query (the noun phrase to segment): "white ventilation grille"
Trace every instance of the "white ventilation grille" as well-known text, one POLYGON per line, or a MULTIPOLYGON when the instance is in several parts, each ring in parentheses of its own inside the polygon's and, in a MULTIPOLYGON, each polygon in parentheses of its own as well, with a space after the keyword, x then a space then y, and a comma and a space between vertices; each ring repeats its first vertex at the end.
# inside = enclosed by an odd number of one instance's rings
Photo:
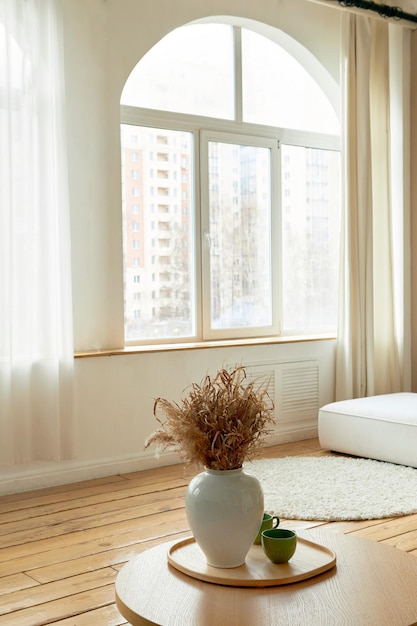
POLYGON ((298 367, 287 367, 282 369, 281 378, 281 409, 283 413, 302 411, 317 411, 319 407, 319 367, 317 363, 309 363, 307 364, 298 364, 298 367))
POLYGON ((321 405, 320 396, 320 359, 306 359, 294 361, 244 364, 247 374, 248 382, 256 381, 263 382, 268 379, 268 392, 274 403, 275 424, 274 435, 284 435, 286 440, 316 435, 317 427, 318 410, 321 405))

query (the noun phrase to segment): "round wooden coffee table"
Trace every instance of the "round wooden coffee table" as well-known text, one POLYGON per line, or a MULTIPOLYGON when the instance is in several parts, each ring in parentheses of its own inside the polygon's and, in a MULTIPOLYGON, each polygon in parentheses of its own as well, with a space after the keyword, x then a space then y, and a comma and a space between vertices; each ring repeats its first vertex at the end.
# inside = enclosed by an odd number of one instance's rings
POLYGON ((304 581, 275 587, 231 587, 200 581, 178 571, 167 563, 167 553, 173 542, 166 543, 141 553, 122 568, 116 579, 116 600, 120 613, 134 626, 152 625, 173 626, 284 626, 288 625, 355 626, 411 626, 417 623, 417 559, 393 547, 364 539, 327 531, 314 530, 299 532, 300 536, 327 547, 336 554, 336 566, 329 571, 304 581))

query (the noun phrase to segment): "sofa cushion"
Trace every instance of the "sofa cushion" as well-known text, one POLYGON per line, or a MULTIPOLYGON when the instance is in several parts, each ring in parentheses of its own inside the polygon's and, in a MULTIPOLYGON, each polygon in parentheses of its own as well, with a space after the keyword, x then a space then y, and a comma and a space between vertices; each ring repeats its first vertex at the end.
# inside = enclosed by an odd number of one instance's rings
POLYGON ((417 393, 402 392, 334 402, 324 406, 319 410, 318 423, 319 440, 322 448, 364 457, 417 467, 417 393))

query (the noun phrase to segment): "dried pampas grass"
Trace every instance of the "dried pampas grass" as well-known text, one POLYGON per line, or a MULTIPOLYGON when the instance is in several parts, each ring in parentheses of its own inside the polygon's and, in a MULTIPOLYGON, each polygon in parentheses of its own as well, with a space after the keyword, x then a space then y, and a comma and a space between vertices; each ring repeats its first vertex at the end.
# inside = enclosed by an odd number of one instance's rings
POLYGON ((154 415, 161 426, 145 441, 145 448, 155 443, 159 448, 175 451, 182 462, 199 464, 214 470, 227 470, 241 468, 244 461, 252 460, 264 443, 266 435, 270 432, 269 426, 274 422, 273 413, 273 403, 268 394, 269 379, 263 382, 247 381, 245 368, 241 366, 231 371, 220 369, 214 378, 207 375, 201 384, 192 383, 188 395, 178 404, 162 398, 157 398, 154 405, 154 415), (158 417, 159 413, 166 418, 164 422, 158 417))

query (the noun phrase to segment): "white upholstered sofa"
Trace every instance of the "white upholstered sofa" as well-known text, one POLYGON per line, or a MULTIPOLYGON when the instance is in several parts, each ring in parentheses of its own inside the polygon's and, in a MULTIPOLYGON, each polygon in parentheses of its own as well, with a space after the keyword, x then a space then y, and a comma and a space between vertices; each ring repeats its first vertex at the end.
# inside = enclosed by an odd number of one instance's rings
POLYGON ((319 410, 318 423, 319 440, 322 448, 345 453, 353 455, 417 467, 417 393, 403 392, 334 402, 326 405, 319 410))

